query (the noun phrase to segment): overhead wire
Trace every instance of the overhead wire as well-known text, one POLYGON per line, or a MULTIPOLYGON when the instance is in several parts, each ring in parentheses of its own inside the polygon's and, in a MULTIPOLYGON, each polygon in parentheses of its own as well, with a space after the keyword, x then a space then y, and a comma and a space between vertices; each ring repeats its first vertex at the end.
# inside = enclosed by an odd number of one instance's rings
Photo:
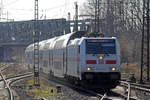
MULTIPOLYGON (((43 10, 49 12, 49 11, 56 10, 56 9, 61 9, 62 7, 64 7, 64 10, 62 11, 62 17, 64 17, 64 15, 67 15, 65 14, 69 10, 67 9, 69 4, 70 5, 69 3, 70 3, 70 0, 65 0, 65 3, 61 5, 55 6, 50 8, 42 9, 41 11, 43 10)), ((11 9, 11 10, 16 10, 16 11, 19 11, 20 10, 20 11, 27 11, 27 12, 32 12, 33 11, 33 9, 19 9, 19 8, 9 8, 9 9, 11 9)), ((19 0, 14 0, 6 4, 5 4, 5 7, 10 5, 13 5, 14 3, 17 3, 19 0)), ((4 9, 8 9, 8 8, 4 8, 4 9)), ((21 0, 20 0, 21 1, 21 0)), ((70 10, 70 9, 69 9, 70 10)))
POLYGON ((63 18, 65 13, 66 13, 67 4, 67 0, 65 0, 65 6, 62 17, 63 18))
POLYGON ((4 5, 5 6, 9 6, 18 2, 19 1, 21 0, 15 0, 11 2, 4 5))
MULTIPOLYGON (((27 11, 33 11, 33 9, 22 9, 14 8, 10 8, 8 9, 14 10, 27 11)), ((3 9, 7 9, 9 8, 5 8, 3 9)))
POLYGON ((66 5, 67 4, 63 4, 61 5, 49 8, 44 9, 47 11, 52 10, 58 8, 60 8, 66 5))

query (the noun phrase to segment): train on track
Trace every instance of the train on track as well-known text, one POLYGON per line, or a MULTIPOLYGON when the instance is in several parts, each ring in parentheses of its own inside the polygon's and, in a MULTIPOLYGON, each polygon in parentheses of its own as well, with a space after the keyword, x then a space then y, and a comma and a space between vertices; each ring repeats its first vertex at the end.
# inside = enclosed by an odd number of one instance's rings
MULTIPOLYGON (((80 84, 84 86, 87 85, 90 87, 94 88, 98 88, 109 89, 116 87, 119 83, 120 77, 120 47, 118 42, 116 38, 114 37, 82 37, 87 33, 83 31, 79 31, 77 32, 76 32, 64 35, 39 42, 39 63, 40 71, 45 73, 48 75, 54 76, 60 78, 64 78, 64 79, 76 84, 80 84)), ((25 51, 25 55, 26 63, 29 68, 33 69, 34 63, 34 44, 32 44, 27 47, 25 51)))

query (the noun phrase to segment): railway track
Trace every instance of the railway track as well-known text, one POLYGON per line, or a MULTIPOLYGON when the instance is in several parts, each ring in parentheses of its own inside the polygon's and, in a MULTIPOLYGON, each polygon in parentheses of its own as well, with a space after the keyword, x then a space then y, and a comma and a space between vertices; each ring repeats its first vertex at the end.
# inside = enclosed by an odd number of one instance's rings
POLYGON ((8 64, 6 63, 0 63, 0 69, 2 72, 8 68, 9 66, 13 64, 13 63, 8 64))
MULTIPOLYGON (((51 79, 51 81, 53 81, 59 84, 64 85, 76 90, 84 92, 93 96, 99 99, 100 100, 116 100, 111 98, 119 98, 118 97, 118 96, 123 99, 120 100, 137 100, 134 98, 130 97, 131 95, 131 90, 135 89, 138 90, 143 91, 147 93, 150 93, 150 89, 149 91, 150 87, 149 86, 145 86, 140 84, 132 83, 125 81, 120 81, 121 85, 122 86, 126 87, 128 91, 127 95, 125 95, 119 94, 115 97, 116 96, 112 94, 114 93, 106 92, 101 92, 103 93, 92 91, 94 90, 89 90, 84 88, 73 85, 69 83, 67 83, 69 82, 65 80, 52 77, 50 77, 51 79)), ((10 100, 14 100, 12 91, 10 87, 12 83, 17 81, 18 80, 28 77, 32 76, 33 74, 30 72, 24 74, 20 74, 18 75, 5 78, 2 74, 2 73, 0 70, 1 76, 4 79, 0 79, 0 83, 2 81, 4 81, 7 91, 8 91, 10 100)), ((41 76, 42 77, 43 77, 46 79, 44 80, 48 80, 48 76, 46 76, 46 75, 42 73, 41 76)), ((7 68, 6 66, 5 68, 7 68)))
POLYGON ((13 94, 12 90, 11 89, 11 85, 12 83, 22 79, 25 78, 32 76, 33 74, 30 72, 22 74, 20 74, 18 75, 5 78, 2 72, 3 71, 0 71, 0 75, 2 79, 1 78, 0 82, 4 81, 4 85, 8 92, 8 94, 9 100, 15 100, 13 94))
POLYGON ((62 85, 66 86, 74 90, 81 91, 88 94, 96 97, 100 99, 98 100, 104 100, 104 99, 106 95, 106 93, 102 94, 98 93, 94 91, 83 88, 79 86, 76 86, 72 84, 68 83, 69 82, 63 79, 61 79, 54 77, 52 77, 48 78, 47 75, 46 75, 43 73, 41 74, 43 79, 45 80, 43 81, 51 81, 56 83, 62 85))
MULTIPOLYGON (((128 96, 127 94, 128 100, 129 100, 129 98, 133 100, 137 100, 135 98, 129 97, 131 96, 131 92, 132 90, 137 91, 139 92, 139 90, 141 95, 142 93, 146 96, 149 96, 148 99, 150 96, 150 86, 143 85, 141 84, 133 83, 125 81, 120 81, 121 85, 121 86, 126 87, 128 87, 128 96)), ((140 97, 144 97, 141 99, 145 100, 148 100, 146 99, 142 99, 145 97, 143 96, 140 97)))
MULTIPOLYGON (((49 79, 51 80, 48 80, 48 76, 46 76, 46 75, 42 73, 41 75, 43 76, 41 77, 45 79, 43 80, 50 81, 66 86, 69 87, 74 90, 76 90, 80 92, 81 91, 97 98, 99 99, 97 100, 113 100, 117 99, 122 100, 127 100, 127 98, 125 95, 115 93, 111 91, 97 91, 84 88, 80 86, 78 86, 68 83, 69 82, 63 79, 61 79, 54 77, 50 77, 49 79)), ((128 100, 135 100, 129 97, 129 99, 128 100)))
POLYGON ((0 75, 2 79, 4 82, 5 88, 7 89, 9 97, 9 100, 15 100, 13 98, 13 94, 9 86, 9 85, 6 80, 4 76, 0 70, 0 75))
POLYGON ((120 81, 120 82, 122 86, 126 86, 128 88, 127 91, 128 91, 127 96, 126 95, 127 100, 130 100, 131 86, 130 83, 125 81, 120 81))
POLYGON ((90 90, 88 90, 84 88, 75 86, 68 83, 67 82, 66 80, 64 83, 64 80, 60 80, 60 78, 58 81, 57 77, 55 80, 53 77, 51 81, 54 81, 63 85, 65 85, 78 90, 81 91, 83 91, 87 93, 91 94, 96 97, 100 99, 98 100, 116 100, 112 98, 118 98, 120 99, 121 97, 121 100, 137 100, 137 98, 132 97, 131 94, 131 90, 135 89, 140 90, 144 92, 150 93, 150 87, 146 86, 144 86, 140 84, 131 83, 126 81, 120 81, 122 87, 123 86, 127 88, 127 95, 120 94, 112 92, 112 91, 101 93, 90 90), (112 94, 118 95, 116 97, 112 94))
MULTIPOLYGON (((69 83, 68 82, 61 79, 58 80, 58 78, 51 77, 51 79, 50 80, 60 84, 63 85, 67 86, 75 90, 81 91, 91 95, 97 98, 99 99, 97 100, 117 100, 115 99, 122 100, 137 100, 134 98, 130 97, 130 93, 129 91, 127 96, 125 95, 115 93, 111 91, 103 92, 97 92, 96 90, 96 92, 92 90, 87 89, 73 85, 69 83)), ((130 87, 131 88, 129 83, 125 82, 123 83, 128 85, 128 88, 130 91, 130 87)), ((42 77, 47 77, 45 75, 43 76, 43 73, 42 76, 42 77)), ((44 79, 47 80, 47 78, 44 79)))
POLYGON ((13 100, 13 95, 9 85, 7 82, 7 81, 4 76, 2 72, 3 71, 7 69, 9 67, 7 65, 9 64, 1 63, 0 66, 0 74, 1 78, 0 82, 3 81, 5 86, 5 89, 7 89, 9 97, 10 100, 13 100))

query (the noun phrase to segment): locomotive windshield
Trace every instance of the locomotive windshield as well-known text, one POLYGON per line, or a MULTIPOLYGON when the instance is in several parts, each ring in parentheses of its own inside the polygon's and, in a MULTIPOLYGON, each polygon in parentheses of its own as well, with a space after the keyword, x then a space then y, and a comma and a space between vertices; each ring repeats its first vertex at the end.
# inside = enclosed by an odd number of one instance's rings
POLYGON ((115 43, 115 39, 100 39, 102 40, 98 39, 88 39, 90 40, 86 40, 86 54, 116 54, 115 43))

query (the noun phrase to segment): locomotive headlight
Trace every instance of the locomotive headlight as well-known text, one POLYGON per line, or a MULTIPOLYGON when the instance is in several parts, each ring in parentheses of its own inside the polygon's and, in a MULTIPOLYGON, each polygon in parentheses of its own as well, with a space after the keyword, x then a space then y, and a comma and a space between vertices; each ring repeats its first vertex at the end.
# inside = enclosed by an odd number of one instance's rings
POLYGON ((92 69, 89 67, 87 67, 87 70, 90 71, 92 69))
POLYGON ((112 67, 112 71, 116 71, 116 68, 114 67, 112 67))
POLYGON ((101 60, 104 58, 101 56, 98 58, 101 60))

